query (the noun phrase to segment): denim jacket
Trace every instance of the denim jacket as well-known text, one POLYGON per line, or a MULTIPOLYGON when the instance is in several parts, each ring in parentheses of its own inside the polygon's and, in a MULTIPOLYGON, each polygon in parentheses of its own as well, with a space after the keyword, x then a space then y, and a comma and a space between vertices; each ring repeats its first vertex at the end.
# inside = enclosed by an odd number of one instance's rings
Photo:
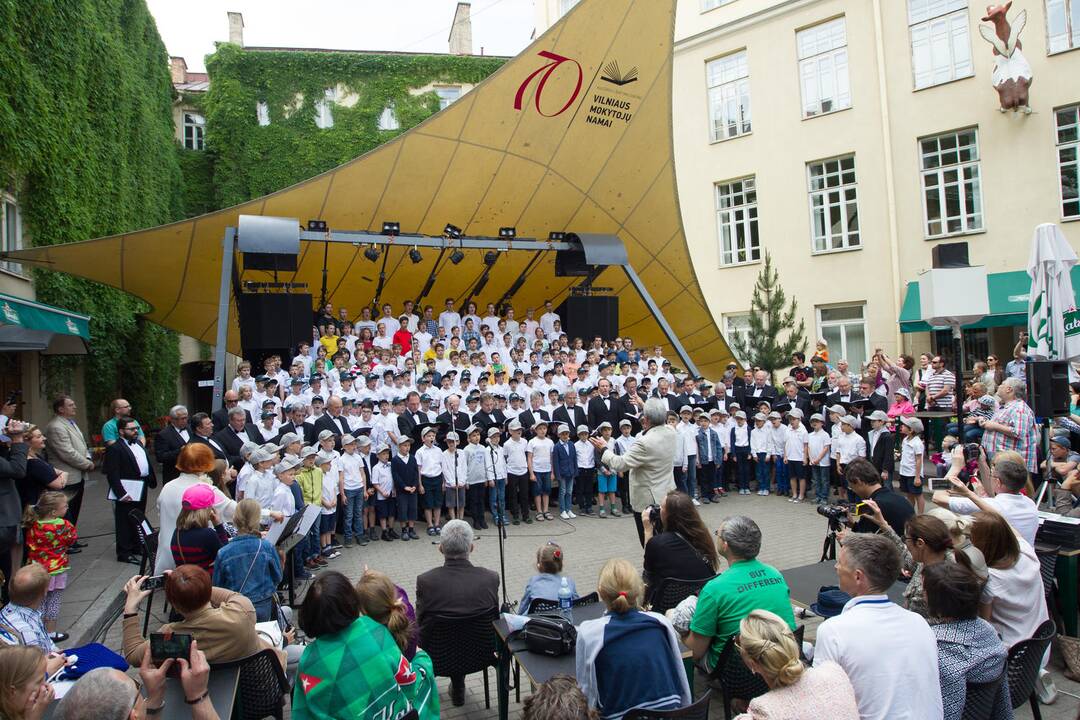
POLYGON ((240 592, 256 604, 271 596, 282 579, 282 569, 277 552, 271 543, 259 537, 251 535, 240 535, 235 537, 219 550, 214 567, 213 582, 214 586, 240 592))
POLYGON ((698 461, 705 462, 705 457, 709 457, 709 462, 715 462, 722 461, 723 455, 723 448, 721 444, 720 437, 710 428, 701 428, 699 425, 697 433, 698 461))

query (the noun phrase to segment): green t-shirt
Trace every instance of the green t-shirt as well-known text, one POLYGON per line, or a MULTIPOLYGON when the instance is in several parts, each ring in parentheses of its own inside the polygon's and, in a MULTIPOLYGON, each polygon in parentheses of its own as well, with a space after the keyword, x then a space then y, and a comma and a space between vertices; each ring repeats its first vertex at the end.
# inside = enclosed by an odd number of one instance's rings
POLYGON ((789 588, 778 570, 755 559, 737 562, 719 576, 706 584, 699 595, 695 611, 689 629, 700 636, 713 638, 707 657, 709 667, 714 667, 728 639, 738 633, 740 621, 756 608, 771 611, 787 622, 792 631, 796 626, 790 602, 789 588))

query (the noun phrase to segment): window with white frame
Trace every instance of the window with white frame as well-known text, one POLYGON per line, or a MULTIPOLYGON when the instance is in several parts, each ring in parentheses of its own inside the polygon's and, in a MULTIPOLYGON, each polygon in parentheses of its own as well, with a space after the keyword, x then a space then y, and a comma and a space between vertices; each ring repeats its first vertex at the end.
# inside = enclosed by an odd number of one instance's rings
POLYGON ((702 0, 702 12, 708 11, 713 9, 730 3, 735 0, 702 0))
POLYGON ((334 126, 333 112, 332 107, 337 98, 337 93, 335 88, 327 88, 324 93, 324 97, 315 103, 315 123, 318 128, 323 129, 328 129, 334 126))
POLYGON ((561 17, 568 13, 573 7, 577 5, 580 0, 559 0, 559 12, 561 17))
POLYGON ((864 313, 865 305, 825 307, 817 307, 818 334, 828 345, 830 358, 847 360, 849 368, 856 372, 861 370, 868 357, 868 347, 864 313))
POLYGON ((920 148, 926 238, 934 238, 983 230, 978 133, 975 127, 919 140, 920 148))
POLYGON ((740 357, 735 345, 735 338, 741 338, 743 344, 748 343, 750 335, 750 313, 744 313, 726 314, 723 316, 724 322, 724 335, 728 345, 735 357, 741 362, 745 362, 746 358, 740 357))
POLYGON ((707 63, 708 94, 711 122, 711 137, 714 142, 736 137, 751 132, 751 105, 747 51, 743 50, 711 61, 707 63))
POLYGON ((1056 53, 1080 47, 1080 0, 1046 0, 1048 53, 1056 53))
MULTIPOLYGON (((0 250, 5 252, 18 250, 23 248, 22 235, 22 222, 18 204, 14 196, 5 192, 0 192, 0 250)), ((0 267, 11 272, 22 273, 22 267, 20 263, 9 261, 0 261, 0 267)))
POLYGON ((270 119, 268 103, 265 101, 259 101, 257 104, 257 121, 259 126, 266 126, 270 125, 270 119))
POLYGON ((716 199, 720 265, 727 266, 756 262, 760 260, 760 247, 758 231, 758 212, 756 194, 755 177, 750 177, 716 184, 716 199))
POLYGON ((812 247, 814 252, 826 252, 860 247, 861 243, 858 214, 857 187, 854 155, 839 157, 807 163, 809 200, 811 217, 812 247))
POLYGON ((450 105, 457 101, 462 96, 462 90, 460 86, 444 86, 435 88, 435 92, 439 98, 440 106, 440 110, 446 109, 450 105))
POLYGON ((1080 165, 1077 160, 1080 153, 1080 104, 1069 107, 1061 108, 1055 111, 1056 125, 1056 136, 1063 217, 1069 219, 1080 219, 1080 165))
POLYGON ((969 35, 969 23, 968 0, 908 0, 908 5, 914 84, 915 89, 923 88, 974 75, 969 35))
POLYGON ((383 110, 378 120, 378 129, 385 131, 392 131, 400 129, 400 124, 396 112, 395 104, 390 103, 383 110))
POLYGON ((205 119, 203 116, 193 112, 183 112, 184 148, 192 150, 203 150, 205 145, 205 119))
POLYGON ((804 117, 812 117, 852 107, 849 75, 845 17, 840 17, 800 31, 796 34, 804 117))

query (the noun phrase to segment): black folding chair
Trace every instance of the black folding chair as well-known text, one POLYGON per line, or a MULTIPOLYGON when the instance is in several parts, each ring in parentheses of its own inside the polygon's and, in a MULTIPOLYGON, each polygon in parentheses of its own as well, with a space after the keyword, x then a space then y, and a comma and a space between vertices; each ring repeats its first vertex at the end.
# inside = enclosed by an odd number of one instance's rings
POLYGON ((488 668, 497 666, 496 645, 497 639, 493 623, 498 614, 494 611, 468 616, 454 616, 438 615, 426 617, 420 628, 420 645, 431 657, 436 677, 462 677, 482 671, 484 682, 485 707, 490 709, 490 694, 488 668))
MULTIPOLYGON (((558 610, 559 604, 557 600, 550 600, 542 598, 533 598, 530 602, 530 607, 526 609, 525 614, 530 614, 542 612, 549 612, 558 610)), ((572 601, 572 608, 582 607, 598 603, 599 597, 597 591, 576 599, 572 601)))
POLYGON ((260 720, 269 716, 282 720, 285 698, 292 690, 275 650, 267 648, 255 654, 239 660, 211 664, 211 671, 235 667, 239 668, 237 692, 233 708, 232 720, 260 720))
POLYGON ((1009 690, 1006 682, 1007 672, 1007 663, 998 677, 991 681, 983 683, 967 683, 966 688, 965 703, 962 714, 961 720, 991 720, 1000 697, 1000 702, 1007 703, 1008 699, 1004 695, 1009 690))
POLYGON ((1035 693, 1035 685, 1037 681, 1042 659, 1057 630, 1053 620, 1048 620, 1041 624, 1032 638, 1018 643, 1009 650, 1007 665, 1007 673, 1010 699, 1013 709, 1017 708, 1026 702, 1030 702, 1033 718, 1037 720, 1041 720, 1038 699, 1035 693))
POLYGON ((1064 627, 1063 617, 1057 602, 1057 593, 1056 566, 1058 561, 1060 546, 1037 544, 1034 549, 1040 562, 1040 569, 1049 616, 1054 620, 1057 627, 1064 627))
MULTIPOLYGON (((156 556, 158 548, 159 534, 150 524, 142 510, 135 508, 129 512, 130 521, 135 525, 142 553, 141 557, 139 575, 145 575, 152 574, 156 563, 156 556)), ((153 591, 147 599, 144 620, 143 635, 147 636, 153 601, 154 594, 153 591)))
POLYGON ((631 710, 624 715, 624 720, 668 720, 672 719, 685 720, 708 720, 711 691, 706 691, 700 699, 688 706, 674 710, 631 710))
POLYGON ((672 578, 663 578, 651 594, 651 611, 662 614, 674 607, 688 597, 699 594, 704 585, 715 577, 715 576, 698 580, 687 580, 672 578))
POLYGON ((722 699, 725 720, 732 720, 731 701, 736 698, 747 701, 769 692, 769 688, 763 679, 749 670, 743 661, 732 637, 727 641, 715 666, 709 677, 709 684, 720 690, 722 699))

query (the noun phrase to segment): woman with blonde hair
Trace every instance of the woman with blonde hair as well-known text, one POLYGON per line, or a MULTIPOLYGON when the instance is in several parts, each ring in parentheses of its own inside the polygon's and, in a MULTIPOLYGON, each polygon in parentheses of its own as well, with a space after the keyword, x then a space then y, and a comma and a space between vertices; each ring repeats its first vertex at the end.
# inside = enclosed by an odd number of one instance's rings
POLYGON ((282 578, 282 567, 279 556, 274 546, 261 535, 262 508, 254 498, 245 498, 237 506, 233 522, 238 534, 219 550, 213 569, 213 585, 238 592, 246 596, 255 608, 257 622, 263 622, 273 619, 273 599, 275 590, 282 578))
POLYGON ((54 697, 53 688, 44 681, 46 676, 46 656, 38 646, 10 646, 0 648, 0 718, 7 720, 39 720, 45 713, 54 697))
POLYGON ((632 709, 670 710, 689 705, 692 701, 675 631, 667 619, 658 614, 641 610, 645 588, 635 568, 626 560, 615 558, 605 563, 599 575, 598 592, 608 611, 604 617, 583 622, 578 629, 576 652, 576 678, 591 707, 596 707, 604 720, 617 720, 632 709))
POLYGON ((856 720, 860 717, 852 684, 843 669, 836 663, 828 662, 806 669, 799 657, 799 646, 786 622, 774 613, 766 610, 753 610, 741 622, 736 644, 744 663, 754 673, 761 676, 770 689, 768 693, 751 700, 746 713, 737 716, 736 720, 799 720, 803 718, 829 717, 833 720, 856 720))

